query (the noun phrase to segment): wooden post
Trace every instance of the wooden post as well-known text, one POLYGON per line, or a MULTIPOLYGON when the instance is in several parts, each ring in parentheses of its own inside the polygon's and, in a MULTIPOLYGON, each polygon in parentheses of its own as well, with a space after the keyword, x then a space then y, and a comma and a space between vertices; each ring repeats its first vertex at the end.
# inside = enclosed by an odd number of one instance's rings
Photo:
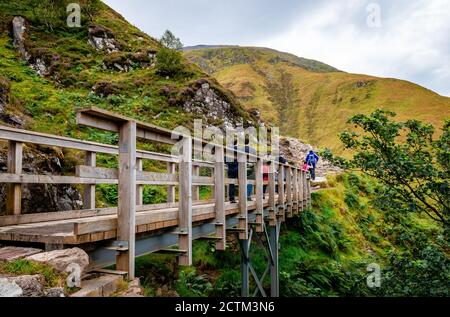
POLYGON ((239 151, 237 155, 238 161, 238 165, 239 199, 239 228, 240 230, 239 235, 239 239, 244 240, 248 240, 248 225, 247 202, 247 155, 239 151))
POLYGON ((223 146, 216 145, 215 149, 215 156, 214 179, 214 188, 215 210, 216 216, 215 220, 216 232, 216 236, 219 240, 216 241, 216 250, 226 250, 226 224, 225 201, 225 173, 224 154, 224 150, 223 146))
POLYGON ((270 165, 269 176, 269 226, 274 227, 278 226, 277 225, 277 214, 275 209, 276 207, 275 195, 276 193, 276 184, 275 173, 277 169, 277 165, 273 160, 270 165))
POLYGON ((286 197, 287 210, 287 214, 288 218, 292 218, 293 216, 293 209, 292 190, 292 171, 291 167, 287 167, 286 170, 286 193, 287 199, 286 197))
MULTIPOLYGON (((83 209, 84 209, 88 210, 95 209, 95 184, 88 184, 84 186, 83 205, 83 209)), ((96 154, 97 153, 88 151, 85 156, 85 165, 87 166, 96 167, 96 154)))
POLYGON ((295 166, 293 172, 293 183, 292 181, 293 187, 293 210, 295 214, 298 214, 299 212, 299 204, 298 199, 299 201, 298 194, 298 170, 295 166))
POLYGON ((308 190, 307 189, 307 172, 304 172, 303 175, 303 180, 302 184, 303 190, 303 206, 306 207, 307 205, 308 190))
POLYGON ((302 169, 299 172, 299 179, 298 183, 299 191, 299 200, 298 198, 299 203, 299 207, 300 211, 302 211, 304 210, 303 199, 304 192, 303 187, 303 181, 304 173, 302 169))
POLYGON ((179 172, 179 212, 178 216, 179 230, 179 247, 183 252, 179 257, 179 264, 183 266, 188 266, 192 265, 192 139, 189 137, 183 137, 182 144, 182 154, 180 155, 179 172))
POLYGON ((117 236, 119 241, 123 241, 128 243, 128 250, 118 253, 116 259, 117 265, 117 270, 128 272, 128 279, 133 280, 135 276, 135 272, 134 268, 135 262, 135 225, 136 221, 135 217, 136 207, 136 122, 131 121, 121 124, 119 130, 119 164, 118 215, 118 221, 117 236))
MULTIPOLYGON (((170 203, 174 203, 175 201, 175 186, 171 185, 167 186, 167 202, 170 203)), ((176 172, 176 164, 171 162, 168 162, 167 165, 167 172, 170 174, 175 174, 176 172)))
POLYGON ((307 203, 309 207, 311 203, 311 181, 309 180, 307 180, 307 203))
MULTIPOLYGON (((196 185, 193 186, 193 191, 192 193, 193 197, 193 201, 199 201, 200 199, 200 186, 196 185)), ((193 176, 199 176, 200 174, 200 167, 196 165, 192 167, 193 171, 193 176)))
POLYGON ((263 160, 258 156, 255 168, 256 168, 255 178, 256 194, 256 232, 260 233, 264 231, 264 208, 263 175, 263 160))
MULTIPOLYGON (((136 203, 138 206, 142 206, 143 204, 143 192, 144 186, 142 185, 137 185, 136 192, 136 203)), ((137 158, 136 161, 136 169, 138 172, 142 172, 143 170, 143 161, 141 158, 137 158)))
POLYGON ((285 222, 285 199, 284 178, 284 172, 285 168, 283 164, 279 164, 278 181, 278 215, 283 223, 284 220, 285 222))
MULTIPOLYGON (((8 146, 7 168, 7 172, 11 174, 22 174, 22 167, 23 145, 22 143, 13 141, 9 141, 8 146)), ((21 212, 21 198, 22 194, 21 189, 21 184, 7 184, 6 205, 6 214, 11 215, 19 215, 21 212)))

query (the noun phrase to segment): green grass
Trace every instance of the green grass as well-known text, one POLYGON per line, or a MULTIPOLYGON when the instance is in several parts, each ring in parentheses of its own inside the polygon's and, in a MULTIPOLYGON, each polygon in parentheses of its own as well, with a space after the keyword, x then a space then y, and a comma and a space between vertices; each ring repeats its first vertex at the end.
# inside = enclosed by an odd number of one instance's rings
POLYGON ((13 261, 9 262, 0 262, 0 273, 5 274, 18 275, 42 275, 45 281, 44 287, 61 287, 65 285, 65 275, 61 274, 56 271, 50 266, 43 264, 27 260, 22 259, 13 261))

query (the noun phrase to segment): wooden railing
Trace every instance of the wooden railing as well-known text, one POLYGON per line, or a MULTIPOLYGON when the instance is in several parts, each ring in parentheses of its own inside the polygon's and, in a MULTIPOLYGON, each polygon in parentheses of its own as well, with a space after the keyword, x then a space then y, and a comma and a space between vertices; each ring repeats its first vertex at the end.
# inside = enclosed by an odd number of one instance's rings
MULTIPOLYGON (((239 171, 238 180, 225 178, 225 146, 215 145, 213 162, 205 162, 192 159, 193 138, 183 134, 174 139, 171 131, 95 108, 90 108, 77 111, 77 124, 119 133, 119 145, 115 146, 0 126, 0 139, 8 142, 7 173, 0 173, 0 183, 7 184, 6 205, 6 216, 0 217, 0 227, 89 217, 117 213, 117 226, 118 254, 116 259, 117 269, 128 272, 131 279, 134 274, 134 247, 136 232, 136 210, 144 210, 148 207, 143 206, 143 186, 149 185, 167 186, 167 204, 157 206, 161 209, 178 206, 177 229, 180 256, 179 260, 182 265, 192 265, 192 251, 193 201, 200 201, 199 186, 209 186, 213 188, 214 218, 213 222, 216 228, 216 248, 223 251, 226 247, 226 200, 225 189, 228 184, 238 185, 239 198, 238 203, 239 239, 248 239, 249 222, 248 218, 247 183, 255 184, 255 195, 256 231, 263 231, 265 206, 268 206, 268 214, 269 226, 273 226, 301 211, 310 199, 310 187, 305 173, 299 168, 255 156, 256 176, 255 180, 247 180, 247 153, 233 150, 237 156, 239 171), (22 184, 83 184, 83 210, 22 215, 22 184), (32 144, 71 149, 85 152, 84 162, 77 167, 73 176, 23 174, 22 169, 23 144, 32 144), (118 208, 96 209, 96 188, 97 184, 118 184, 118 208), (179 156, 140 150, 136 148, 137 138, 170 145, 178 143, 182 145, 182 150, 179 156), (118 157, 118 169, 97 167, 97 154, 106 154, 118 157), (167 163, 167 173, 148 172, 143 170, 145 160, 167 163), (263 164, 271 165, 268 182, 263 180, 263 164), (210 177, 200 176, 200 167, 210 170, 210 177), (263 185, 267 185, 268 201, 264 199, 263 185), (178 203, 176 203, 176 188, 178 188, 178 203)), ((75 225, 74 234, 81 234, 88 231, 89 222, 75 225)))

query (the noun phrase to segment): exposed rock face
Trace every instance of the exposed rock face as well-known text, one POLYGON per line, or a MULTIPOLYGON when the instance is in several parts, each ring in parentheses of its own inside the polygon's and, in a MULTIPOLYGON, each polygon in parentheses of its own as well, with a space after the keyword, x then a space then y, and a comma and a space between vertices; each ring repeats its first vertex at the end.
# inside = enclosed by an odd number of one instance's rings
POLYGON ((46 60, 45 54, 40 54, 37 50, 36 54, 32 54, 26 49, 25 40, 27 29, 27 21, 22 17, 18 16, 13 18, 12 24, 13 36, 14 36, 13 43, 14 47, 18 50, 24 60, 26 60, 33 69, 41 76, 48 74, 49 69, 49 65, 47 65, 46 60))
POLYGON ((183 104, 183 110, 187 112, 201 114, 207 119, 213 121, 222 120, 225 128, 230 128, 234 127, 239 120, 231 111, 231 105, 227 102, 220 98, 218 94, 211 88, 209 83, 202 83, 201 88, 196 91, 194 97, 183 104))
POLYGON ((98 51, 105 51, 108 53, 117 52, 120 50, 120 46, 115 39, 113 34, 111 30, 110 30, 105 27, 98 25, 90 25, 88 32, 89 38, 88 43, 98 51))
POLYGON ((142 69, 154 67, 156 62, 156 51, 150 50, 141 50, 140 52, 132 53, 118 52, 114 52, 105 56, 103 66, 104 69, 108 69, 120 72, 128 72, 133 70, 133 67, 142 68, 142 69))
POLYGON ((26 20, 22 17, 18 16, 13 18, 12 25, 12 29, 14 38, 13 43, 14 47, 21 53, 22 57, 27 60, 31 57, 25 49, 25 42, 26 24, 26 20))
POLYGON ((89 257, 86 252, 78 248, 74 248, 70 249, 58 250, 53 251, 40 253, 27 257, 27 259, 33 261, 46 264, 51 266, 59 272, 65 272, 69 265, 74 263, 79 265, 82 273, 84 272, 89 264, 89 257))
MULTIPOLYGON (((67 185, 51 185, 29 184, 22 185, 22 213, 33 213, 74 210, 81 209, 82 205, 82 198, 78 190, 71 186, 67 185)), ((62 169, 60 158, 54 153, 47 154, 40 152, 24 151, 23 164, 23 172, 31 174, 61 175, 62 169)), ((0 214, 5 211, 6 187, 4 184, 0 184, 0 214)), ((6 172, 7 168, 7 160, 6 153, 0 153, 0 172, 6 172)))
MULTIPOLYGON (((310 150, 315 150, 311 145, 303 143, 299 140, 294 138, 285 137, 281 137, 280 144, 280 151, 283 156, 290 162, 296 162, 299 167, 303 162, 310 150)), ((339 173, 343 171, 322 158, 320 158, 316 168, 316 173, 317 177, 322 177, 331 174, 339 173)))

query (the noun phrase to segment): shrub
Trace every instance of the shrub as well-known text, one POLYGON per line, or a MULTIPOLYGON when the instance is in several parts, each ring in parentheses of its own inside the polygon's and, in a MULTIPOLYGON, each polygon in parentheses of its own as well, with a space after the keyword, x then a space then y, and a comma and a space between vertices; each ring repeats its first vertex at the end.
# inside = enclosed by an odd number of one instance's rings
POLYGON ((156 71, 159 75, 164 76, 173 76, 182 72, 183 71, 182 56, 180 52, 166 48, 162 48, 157 54, 156 71))

